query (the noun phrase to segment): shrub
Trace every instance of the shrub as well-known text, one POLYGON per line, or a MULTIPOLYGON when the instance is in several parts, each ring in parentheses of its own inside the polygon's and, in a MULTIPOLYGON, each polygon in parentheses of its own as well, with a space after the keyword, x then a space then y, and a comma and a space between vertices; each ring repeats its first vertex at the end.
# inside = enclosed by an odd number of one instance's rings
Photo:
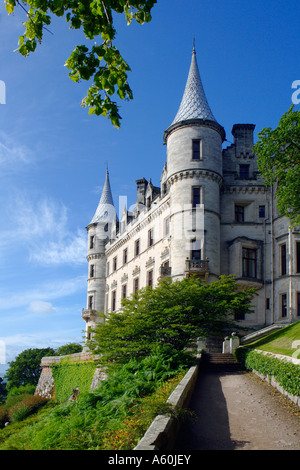
POLYGON ((235 356, 239 362, 242 362, 248 370, 254 370, 263 375, 273 376, 277 382, 281 385, 286 392, 296 396, 300 396, 300 366, 277 358, 268 354, 264 354, 246 347, 236 349, 235 356))
POLYGON ((9 391, 7 397, 6 402, 10 400, 13 397, 26 394, 31 395, 33 395, 37 386, 30 384, 25 384, 27 385, 22 385, 18 387, 12 387, 9 391))
POLYGON ((20 421, 27 417, 30 414, 36 411, 40 407, 45 404, 47 400, 40 396, 27 396, 17 403, 12 406, 8 407, 8 418, 11 423, 20 421))
POLYGON ((0 407, 0 428, 4 427, 5 423, 9 420, 8 419, 7 409, 5 405, 0 407))

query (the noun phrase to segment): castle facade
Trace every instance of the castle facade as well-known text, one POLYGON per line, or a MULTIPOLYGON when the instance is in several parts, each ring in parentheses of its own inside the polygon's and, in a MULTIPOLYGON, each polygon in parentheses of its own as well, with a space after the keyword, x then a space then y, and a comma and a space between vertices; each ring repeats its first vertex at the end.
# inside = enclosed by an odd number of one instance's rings
POLYGON ((137 180, 137 195, 135 208, 130 212, 125 206, 119 221, 114 205, 108 171, 100 200, 95 215, 87 227, 88 235, 88 270, 87 305, 82 312, 88 338, 91 330, 98 321, 102 321, 100 313, 118 310, 123 299, 143 287, 156 285, 160 278, 166 276, 177 280, 194 274, 208 280, 215 280, 221 275, 233 274, 243 287, 256 286, 258 294, 253 301, 253 313, 239 319, 242 328, 258 328, 280 322, 287 323, 300 320, 300 228, 289 228, 289 221, 278 213, 273 189, 264 185, 259 173, 253 149, 254 124, 235 124, 232 129, 233 143, 226 148, 222 148, 226 138, 224 129, 216 120, 207 101, 198 69, 195 50, 193 50, 190 68, 182 100, 173 122, 164 133, 164 143, 167 149, 167 159, 162 171, 159 187, 144 178, 137 180))

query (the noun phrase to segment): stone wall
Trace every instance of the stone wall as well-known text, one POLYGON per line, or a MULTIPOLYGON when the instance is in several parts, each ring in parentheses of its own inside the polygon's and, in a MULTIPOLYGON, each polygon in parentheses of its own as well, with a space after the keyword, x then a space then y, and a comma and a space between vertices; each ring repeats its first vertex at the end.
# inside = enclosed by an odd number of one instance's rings
MULTIPOLYGON (((88 352, 82 352, 69 355, 59 356, 51 356, 43 357, 41 361, 41 366, 42 370, 40 376, 35 392, 35 395, 39 395, 48 398, 53 398, 55 394, 55 385, 52 372, 52 366, 59 363, 62 360, 67 358, 75 362, 79 361, 83 362, 92 360, 96 361, 97 357, 88 352)), ((101 367, 97 367, 95 371, 91 386, 91 390, 95 389, 98 385, 100 381, 105 379, 106 375, 103 371, 101 367)))

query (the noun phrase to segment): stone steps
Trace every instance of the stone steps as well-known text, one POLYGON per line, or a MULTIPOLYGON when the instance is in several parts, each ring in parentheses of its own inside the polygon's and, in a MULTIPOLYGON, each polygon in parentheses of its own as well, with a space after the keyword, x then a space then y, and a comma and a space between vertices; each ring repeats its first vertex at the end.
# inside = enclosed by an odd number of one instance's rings
POLYGON ((202 362, 202 366, 207 369, 213 369, 232 370, 236 370, 241 369, 241 365, 237 362, 232 354, 228 353, 204 353, 203 356, 202 362))

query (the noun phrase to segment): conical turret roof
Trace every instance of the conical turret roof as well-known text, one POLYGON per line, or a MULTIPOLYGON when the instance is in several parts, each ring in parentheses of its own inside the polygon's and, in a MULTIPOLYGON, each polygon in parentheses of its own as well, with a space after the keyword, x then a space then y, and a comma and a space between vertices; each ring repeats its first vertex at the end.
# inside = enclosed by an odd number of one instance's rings
POLYGON ((193 48, 191 63, 185 89, 181 103, 172 125, 173 125, 179 122, 191 119, 201 119, 210 120, 216 122, 216 120, 210 108, 204 91, 197 64, 195 47, 193 48))
POLYGON ((109 173, 107 169, 106 173, 106 177, 104 185, 99 203, 96 211, 90 223, 91 224, 102 222, 111 222, 115 216, 116 212, 114 206, 110 183, 109 178, 109 173))

